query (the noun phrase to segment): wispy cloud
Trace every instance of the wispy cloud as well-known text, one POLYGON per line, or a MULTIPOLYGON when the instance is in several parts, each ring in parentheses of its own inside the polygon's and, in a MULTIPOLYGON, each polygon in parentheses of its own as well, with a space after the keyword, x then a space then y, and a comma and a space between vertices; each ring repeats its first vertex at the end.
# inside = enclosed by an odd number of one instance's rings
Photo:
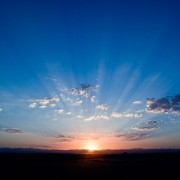
POLYGON ((55 105, 57 104, 50 104, 50 108, 51 106, 52 108, 57 106, 55 105))
POLYGON ((91 102, 94 103, 96 102, 96 97, 94 96, 91 97, 91 102))
POLYGON ((83 119, 83 116, 79 115, 76 117, 79 119, 83 119))
POLYGON ((136 114, 134 114, 134 117, 137 118, 141 118, 143 115, 140 113, 136 114))
POLYGON ((122 115, 125 117, 130 118, 134 117, 133 116, 133 113, 127 113, 122 115))
POLYGON ((78 106, 82 104, 84 102, 81 100, 77 100, 79 101, 75 101, 73 104, 73 105, 78 106))
POLYGON ((17 128, 3 128, 4 131, 8 133, 22 133, 22 130, 21 130, 17 128))
POLYGON ((53 82, 58 82, 58 79, 49 77, 44 78, 47 80, 55 81, 53 82))
POLYGON ((58 109, 60 110, 54 110, 60 114, 64 112, 64 110, 62 109, 58 109))
POLYGON ((105 115, 93 115, 95 116, 91 116, 83 118, 85 120, 83 121, 88 121, 101 120, 108 120, 109 118, 109 116, 105 115))
POLYGON ((108 106, 104 104, 100 104, 102 105, 98 105, 95 107, 99 110, 108 110, 108 106))
POLYGON ((29 108, 33 108, 31 109, 35 108, 37 103, 33 102, 35 103, 31 103, 29 106, 29 108))
POLYGON ((50 103, 50 107, 54 107, 56 105, 54 104, 58 102, 61 100, 57 97, 47 98, 48 97, 44 98, 37 98, 33 100, 33 101, 29 106, 29 108, 33 108, 37 107, 38 104, 40 108, 46 108, 47 106, 50 102, 55 102, 51 104, 50 103))
POLYGON ((153 131, 159 129, 158 125, 158 121, 152 120, 149 120, 145 121, 139 124, 138 126, 132 127, 133 130, 142 131, 153 131))
POLYGON ((133 132, 129 133, 123 133, 115 134, 114 136, 118 138, 121 138, 126 141, 136 141, 145 139, 149 137, 149 134, 145 133, 133 132))
POLYGON ((132 103, 138 105, 142 104, 142 101, 138 100, 136 101, 135 101, 132 103))
POLYGON ((3 108, 0 108, 0 112, 3 111, 3 108))
POLYGON ((74 136, 66 135, 60 134, 55 137, 57 138, 59 142, 70 142, 76 139, 76 137, 74 136))
POLYGON ((118 118, 122 117, 122 114, 117 112, 113 112, 111 116, 115 118, 118 118))
POLYGON ((46 105, 43 105, 39 107, 39 108, 43 109, 47 107, 46 105))

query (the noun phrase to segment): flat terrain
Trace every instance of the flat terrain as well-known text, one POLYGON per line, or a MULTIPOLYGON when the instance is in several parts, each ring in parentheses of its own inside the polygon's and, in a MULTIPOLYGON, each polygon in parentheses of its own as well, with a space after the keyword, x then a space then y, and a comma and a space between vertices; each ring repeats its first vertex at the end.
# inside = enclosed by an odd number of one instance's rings
POLYGON ((109 155, 103 154, 50 154, 46 153, 42 154, 34 153, 0 153, 0 171, 1 179, 7 179, 8 177, 15 178, 17 177, 25 179, 28 178, 43 178, 47 177, 49 179, 76 179, 74 178, 83 179, 132 179, 136 178, 141 179, 160 179, 163 177, 168 177, 168 179, 180 179, 180 153, 169 153, 135 154, 113 154, 109 155))

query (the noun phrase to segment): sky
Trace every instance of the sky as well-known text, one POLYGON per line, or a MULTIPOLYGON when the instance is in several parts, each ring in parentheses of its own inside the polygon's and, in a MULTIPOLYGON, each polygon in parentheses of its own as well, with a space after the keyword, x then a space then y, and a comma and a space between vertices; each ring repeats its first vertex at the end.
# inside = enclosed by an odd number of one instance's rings
POLYGON ((180 148, 180 64, 180 10, 180 2, 176 0, 155 0, 138 1, 128 0, 124 1, 106 0, 55 0, 47 1, 19 0, 13 1, 7 0, 0 2, 0 132, 0 147, 18 148, 69 149, 95 149, 100 150, 104 149, 159 148, 180 148))

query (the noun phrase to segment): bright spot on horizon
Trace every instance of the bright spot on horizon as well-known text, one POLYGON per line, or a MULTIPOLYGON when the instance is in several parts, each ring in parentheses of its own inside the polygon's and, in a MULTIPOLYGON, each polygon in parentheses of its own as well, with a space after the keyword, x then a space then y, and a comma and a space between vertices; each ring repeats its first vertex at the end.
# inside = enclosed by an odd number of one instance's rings
POLYGON ((97 145, 93 143, 89 143, 86 148, 87 149, 90 151, 98 150, 98 149, 97 145))

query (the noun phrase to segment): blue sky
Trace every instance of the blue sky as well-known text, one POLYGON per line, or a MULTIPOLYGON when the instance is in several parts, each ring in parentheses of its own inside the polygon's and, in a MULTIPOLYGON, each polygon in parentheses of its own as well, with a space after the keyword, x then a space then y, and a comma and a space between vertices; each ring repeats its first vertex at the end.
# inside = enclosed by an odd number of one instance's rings
POLYGON ((179 10, 180 4, 178 0, 168 1, 114 1, 110 0, 100 1, 85 1, 7 1, 1 2, 0 9, 0 130, 0 147, 31 147, 67 149, 76 148, 85 148, 88 143, 95 143, 98 149, 113 148, 180 148, 179 140, 180 134, 180 110, 179 89, 180 85, 179 78, 180 56, 179 52, 180 46, 180 14, 179 10))

